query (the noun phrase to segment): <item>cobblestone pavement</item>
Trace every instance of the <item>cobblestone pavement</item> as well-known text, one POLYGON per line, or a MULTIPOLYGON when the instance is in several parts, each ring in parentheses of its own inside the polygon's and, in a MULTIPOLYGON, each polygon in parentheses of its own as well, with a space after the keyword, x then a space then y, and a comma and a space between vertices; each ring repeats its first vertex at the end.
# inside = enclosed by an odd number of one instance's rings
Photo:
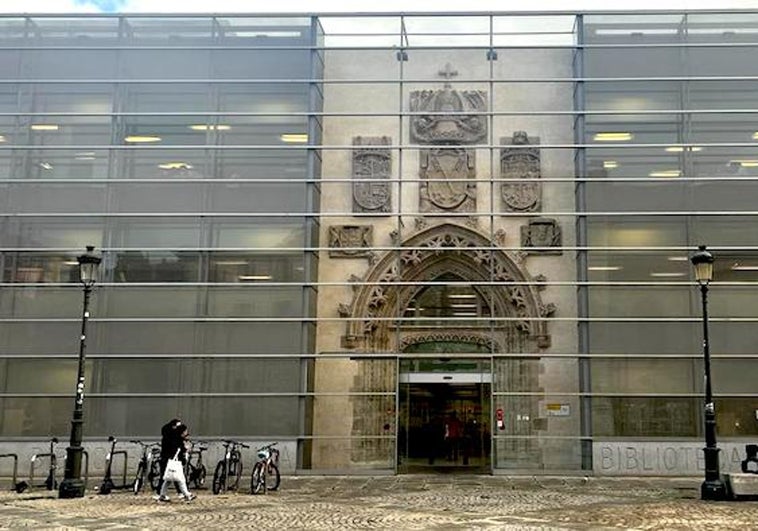
POLYGON ((620 479, 423 475, 376 477, 284 477, 281 490, 263 495, 233 494, 215 496, 201 489, 193 503, 183 503, 174 498, 171 503, 158 503, 148 494, 137 496, 121 491, 103 497, 89 492, 83 499, 59 500, 43 490, 19 495, 6 491, 0 494, 0 529, 68 530, 205 529, 306 529, 310 530, 369 529, 444 529, 565 530, 590 529, 681 530, 685 529, 758 530, 758 502, 703 502, 698 499, 699 481, 692 479, 620 479))

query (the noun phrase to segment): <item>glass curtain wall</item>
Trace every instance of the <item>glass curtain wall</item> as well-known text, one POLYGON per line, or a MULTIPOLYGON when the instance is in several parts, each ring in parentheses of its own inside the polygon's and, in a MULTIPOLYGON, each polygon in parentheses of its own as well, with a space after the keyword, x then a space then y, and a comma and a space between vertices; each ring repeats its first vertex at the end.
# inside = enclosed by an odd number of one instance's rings
POLYGON ((590 302, 585 316, 589 339, 584 351, 592 361, 587 390, 592 396, 587 433, 595 437, 595 467, 612 462, 602 458, 611 441, 654 440, 662 447, 702 440, 703 381, 701 303, 689 257, 698 244, 706 244, 716 257, 710 300, 712 371, 720 441, 734 442, 739 454, 724 453, 725 467, 738 467, 742 446, 757 434, 756 388, 750 377, 758 368, 755 345, 756 298, 756 213, 752 199, 758 191, 758 135, 755 124, 758 101, 751 78, 757 74, 755 62, 748 59, 756 53, 756 14, 611 15, 585 15, 583 27, 584 129, 582 202, 586 205, 587 287, 579 289, 590 302))
POLYGON ((85 438, 156 436, 162 423, 177 415, 188 422, 195 437, 296 438, 302 431, 303 401, 302 355, 314 352, 312 323, 317 263, 312 247, 318 245, 318 157, 308 146, 320 143, 320 125, 315 113, 321 109, 319 27, 312 18, 169 17, 0 18, 0 172, 2 289, 0 293, 0 436, 7 439, 61 437, 68 433, 76 373, 81 296, 75 257, 91 244, 104 256, 92 302, 88 346, 85 438))

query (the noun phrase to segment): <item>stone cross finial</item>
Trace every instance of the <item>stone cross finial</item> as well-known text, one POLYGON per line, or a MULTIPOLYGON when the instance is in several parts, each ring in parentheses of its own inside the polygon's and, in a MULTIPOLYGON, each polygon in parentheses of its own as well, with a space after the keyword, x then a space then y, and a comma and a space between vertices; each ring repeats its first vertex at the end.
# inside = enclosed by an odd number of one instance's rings
POLYGON ((438 73, 441 77, 445 78, 446 82, 445 83, 445 87, 451 87, 449 82, 451 78, 457 76, 458 72, 452 69, 451 63, 446 63, 444 70, 440 70, 438 73))

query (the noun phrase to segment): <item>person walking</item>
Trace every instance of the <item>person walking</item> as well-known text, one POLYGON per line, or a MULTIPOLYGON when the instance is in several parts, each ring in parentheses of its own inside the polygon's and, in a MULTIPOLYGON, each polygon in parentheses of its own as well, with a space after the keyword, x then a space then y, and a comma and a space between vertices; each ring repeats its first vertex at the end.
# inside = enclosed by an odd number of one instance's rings
POLYGON ((162 502, 170 501, 168 494, 169 483, 176 482, 179 491, 186 501, 192 501, 196 496, 189 492, 184 474, 184 464, 186 464, 187 450, 188 428, 180 419, 173 419, 162 427, 162 433, 160 463, 161 479, 159 483, 159 493, 158 500, 162 502), (172 468, 170 478, 166 480, 168 464, 172 460, 177 460, 183 465, 176 470, 172 468))

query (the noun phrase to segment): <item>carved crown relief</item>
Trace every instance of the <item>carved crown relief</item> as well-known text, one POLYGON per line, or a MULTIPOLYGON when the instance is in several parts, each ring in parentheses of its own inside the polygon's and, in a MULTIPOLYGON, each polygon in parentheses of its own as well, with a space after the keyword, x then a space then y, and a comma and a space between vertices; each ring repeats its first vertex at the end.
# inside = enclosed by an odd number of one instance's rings
POLYGON ((516 131, 511 138, 501 138, 501 144, 520 147, 504 147, 500 153, 500 170, 502 179, 515 179, 524 180, 524 182, 502 182, 501 187, 501 194, 504 211, 527 212, 532 212, 541 210, 541 183, 535 181, 541 177, 540 162, 540 151, 536 146, 539 142, 539 137, 529 138, 525 131, 516 131))
POLYGON ((486 111, 486 92, 477 90, 473 91, 459 91, 452 88, 449 80, 458 74, 449 63, 438 73, 446 79, 442 90, 434 90, 412 91, 410 97, 410 111, 423 114, 412 116, 410 131, 411 142, 423 144, 473 144, 483 141, 487 135, 487 122, 484 116, 465 113, 486 111))
POLYGON ((389 180, 391 173, 391 153, 389 148, 385 147, 391 145, 391 140, 389 136, 377 137, 363 137, 359 136, 353 138, 353 144, 355 148, 352 152, 352 176, 355 181, 352 188, 353 194, 353 212, 375 213, 380 214, 390 212, 391 208, 391 190, 389 180))

